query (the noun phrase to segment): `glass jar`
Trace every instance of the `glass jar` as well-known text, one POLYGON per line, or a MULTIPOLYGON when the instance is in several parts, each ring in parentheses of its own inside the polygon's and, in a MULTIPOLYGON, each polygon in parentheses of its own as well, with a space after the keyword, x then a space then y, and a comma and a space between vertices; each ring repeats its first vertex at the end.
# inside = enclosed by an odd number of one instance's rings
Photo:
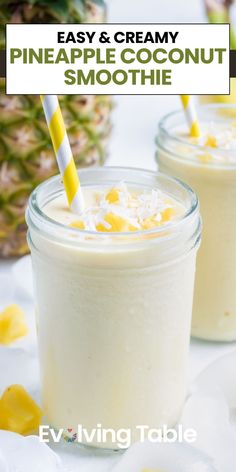
MULTIPOLYGON (((188 186, 158 173, 135 169, 107 167, 80 171, 80 180, 83 187, 113 186, 122 180, 140 190, 159 188, 183 204, 186 209, 185 214, 175 221, 151 230, 125 233, 102 233, 78 230, 61 224, 45 216, 44 207, 63 192, 60 176, 50 179, 38 187, 31 196, 27 212, 28 238, 32 256, 38 323, 38 335, 42 382, 42 399, 44 412, 49 422, 54 428, 77 431, 79 423, 89 432, 98 425, 112 429, 116 435, 121 428, 130 431, 133 441, 138 439, 137 425, 158 427, 175 425, 180 415, 186 392, 186 376, 191 319, 196 252, 199 244, 201 228, 197 197, 188 186)), ((95 446, 114 449, 118 447, 117 436, 111 435, 102 443, 95 439, 88 444, 95 446)))
MULTIPOLYGON (((176 129, 185 123, 184 113, 180 111, 168 115, 160 122, 158 134, 156 141, 157 147, 157 161, 161 171, 181 179, 189 184, 195 191, 199 197, 201 213, 203 220, 203 238, 197 261, 197 267, 193 311, 192 335, 207 340, 220 341, 231 341, 236 340, 236 299, 235 292, 236 270, 236 162, 232 158, 235 151, 217 148, 212 149, 199 145, 195 145, 177 136, 176 129), (220 159, 208 160, 207 155, 213 151, 220 159)), ((199 107, 199 123, 209 122, 221 124, 232 123, 232 119, 236 114, 236 107, 228 105, 210 105, 199 107)))

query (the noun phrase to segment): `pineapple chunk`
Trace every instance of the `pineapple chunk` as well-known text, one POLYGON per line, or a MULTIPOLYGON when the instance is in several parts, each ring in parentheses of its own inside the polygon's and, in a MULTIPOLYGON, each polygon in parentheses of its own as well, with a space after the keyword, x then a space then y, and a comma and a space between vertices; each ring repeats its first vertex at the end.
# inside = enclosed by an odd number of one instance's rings
POLYGON ((80 220, 77 220, 73 221, 70 225, 70 227, 79 229, 84 230, 85 228, 84 222, 80 220))
POLYGON ((208 136, 205 142, 205 146, 215 148, 217 147, 217 142, 215 137, 211 135, 208 135, 208 136))
POLYGON ((161 217, 159 222, 155 217, 149 217, 144 220, 142 225, 142 229, 145 230, 149 230, 157 227, 164 223, 169 221, 173 215, 174 213, 174 209, 169 207, 162 211, 160 214, 161 217))
POLYGON ((114 204, 119 202, 119 191, 116 189, 114 188, 112 189, 108 192, 106 196, 106 200, 111 204, 114 204))
POLYGON ((21 385, 12 385, 6 389, 0 399, 0 429, 6 430, 25 435, 29 434, 37 430, 39 426, 42 415, 42 411, 26 391, 21 385))
POLYGON ((0 313, 0 344, 8 345, 19 338, 24 336, 28 334, 28 329, 25 323, 25 318, 24 313, 18 305, 12 304, 0 313))
POLYGON ((142 224, 142 229, 145 230, 149 230, 154 228, 158 226, 159 226, 159 222, 157 221, 152 217, 147 217, 149 218, 145 218, 142 224))
POLYGON ((165 222, 169 221, 173 215, 174 213, 174 209, 171 207, 169 207, 167 208, 161 212, 162 219, 161 220, 162 223, 165 222))
POLYGON ((132 226, 129 223, 126 219, 112 213, 108 213, 104 218, 104 219, 110 226, 110 228, 106 228, 102 223, 99 223, 96 227, 97 231, 104 232, 125 232, 135 230, 137 229, 132 226))

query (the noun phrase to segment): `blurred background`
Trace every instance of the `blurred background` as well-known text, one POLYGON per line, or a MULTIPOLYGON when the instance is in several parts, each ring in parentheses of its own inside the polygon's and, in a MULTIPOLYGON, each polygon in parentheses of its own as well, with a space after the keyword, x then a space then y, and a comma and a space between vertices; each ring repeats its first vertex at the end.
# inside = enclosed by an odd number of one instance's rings
MULTIPOLYGON (((157 96, 119 96, 113 97, 97 96, 61 96, 60 101, 70 140, 73 153, 78 167, 103 164, 129 166, 156 169, 155 156, 155 137, 160 118, 180 106, 179 96, 157 96)), ((0 79, 0 259, 24 255, 28 250, 26 242, 26 227, 24 215, 29 195, 35 186, 58 171, 39 96, 5 96, 5 82, 0 79)), ((4 48, 5 38, 5 23, 49 23, 112 22, 117 23, 180 22, 230 22, 236 25, 235 0, 107 0, 107 9, 103 0, 41 0, 0 0, 0 47, 4 48)), ((231 96, 217 97, 216 100, 236 102, 236 89, 231 85, 231 96)), ((231 33, 231 47, 236 48, 235 36, 231 33)))
POLYGON ((151 22, 157 23, 160 22, 174 23, 183 22, 201 22, 206 21, 205 12, 205 8, 202 0, 127 0, 108 0, 108 22, 135 22, 151 22))
MULTIPOLYGON (((132 166, 145 167, 153 170, 157 167, 154 159, 155 149, 155 136, 157 132, 158 122, 162 116, 176 108, 180 107, 179 97, 173 96, 160 96, 120 96, 115 98, 116 106, 113 115, 113 120, 115 124, 111 141, 111 156, 108 163, 112 165, 124 164, 132 166)), ((148 22, 187 23, 208 22, 209 19, 206 13, 207 5, 215 12, 214 19, 220 22, 220 16, 224 9, 230 2, 224 2, 220 0, 204 2, 204 0, 113 0, 108 2, 108 22, 148 22)), ((231 17, 234 18, 234 13, 231 7, 231 17)), ((222 22, 229 21, 226 19, 222 18, 222 22)))

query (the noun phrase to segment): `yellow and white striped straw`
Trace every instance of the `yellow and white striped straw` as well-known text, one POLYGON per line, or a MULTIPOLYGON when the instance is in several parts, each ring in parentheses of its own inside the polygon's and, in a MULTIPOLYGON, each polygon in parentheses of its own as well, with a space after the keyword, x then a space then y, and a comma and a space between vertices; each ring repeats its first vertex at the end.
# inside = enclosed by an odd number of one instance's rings
POLYGON ((84 202, 79 179, 72 153, 64 122, 61 111, 58 99, 56 95, 41 95, 41 99, 46 119, 53 145, 58 165, 62 178, 63 182, 69 205, 71 207, 72 211, 78 214, 82 212, 84 208, 84 202))
POLYGON ((192 137, 198 137, 201 135, 199 123, 197 116, 196 110, 194 105, 192 97, 189 95, 181 95, 180 97, 183 105, 187 121, 189 128, 191 138, 192 137))

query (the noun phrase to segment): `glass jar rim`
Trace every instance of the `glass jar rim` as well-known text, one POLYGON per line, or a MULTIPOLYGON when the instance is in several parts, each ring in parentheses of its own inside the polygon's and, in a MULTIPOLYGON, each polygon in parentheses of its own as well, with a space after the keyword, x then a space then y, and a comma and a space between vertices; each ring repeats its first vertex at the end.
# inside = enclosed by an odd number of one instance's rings
MULTIPOLYGON (((194 143, 189 142, 184 139, 179 137, 172 132, 168 128, 168 124, 171 118, 177 117, 181 117, 180 123, 186 123, 186 119, 184 115, 184 109, 180 109, 169 113, 164 116, 160 121, 158 125, 158 129, 160 133, 165 139, 170 141, 174 144, 181 145, 179 144, 185 145, 192 151, 206 152, 206 150, 212 153, 212 148, 200 144, 194 143)), ((236 110, 236 104, 226 104, 217 103, 213 104, 206 104, 198 106, 197 109, 200 113, 203 112, 218 110, 236 110)), ((187 156, 191 161, 198 165, 211 168, 212 167, 218 167, 225 168, 229 169, 230 167, 235 168, 236 166, 236 162, 228 161, 221 161, 206 163, 199 162, 192 156, 187 156)), ((232 155, 233 149, 226 149, 218 147, 219 148, 214 148, 214 153, 218 155, 232 155)), ((171 149, 170 152, 180 159, 183 159, 182 155, 178 153, 171 149)), ((159 136, 158 135, 156 141, 162 148, 164 143, 160 143, 159 136)))
MULTIPOLYGON (((104 240, 114 245, 114 239, 121 241, 123 236, 126 243, 136 243, 135 238, 140 237, 139 241, 148 241, 142 236, 154 235, 158 236, 152 239, 154 240, 164 240, 158 237, 163 235, 166 240, 165 232, 170 229, 170 233, 177 231, 191 218, 198 213, 199 206, 198 197, 192 189, 186 184, 178 179, 166 175, 160 172, 131 167, 107 166, 109 167, 98 167, 90 169, 79 169, 80 180, 83 180, 83 175, 87 173, 98 174, 107 171, 116 173, 120 171, 129 172, 135 172, 140 176, 159 177, 167 182, 173 183, 181 189, 186 191, 189 198, 189 208, 177 219, 171 222, 155 228, 147 230, 141 230, 129 232, 101 232, 85 230, 71 227, 54 220, 45 214, 39 204, 39 193, 45 191, 48 185, 61 184, 59 189, 53 195, 51 201, 63 193, 64 189, 62 184, 60 175, 53 176, 37 186, 35 190, 31 194, 26 212, 26 219, 28 226, 39 230, 50 237, 57 231, 57 235, 62 229, 65 236, 80 236, 84 238, 93 238, 93 241, 104 240), (43 231, 46 223, 47 230, 43 231)), ((88 242, 80 239, 77 243, 86 243, 88 242)), ((99 185, 99 182, 94 182, 91 186, 99 185)), ((71 238, 69 243, 73 243, 73 238, 71 238)), ((109 186, 109 178, 107 183, 109 186)))

